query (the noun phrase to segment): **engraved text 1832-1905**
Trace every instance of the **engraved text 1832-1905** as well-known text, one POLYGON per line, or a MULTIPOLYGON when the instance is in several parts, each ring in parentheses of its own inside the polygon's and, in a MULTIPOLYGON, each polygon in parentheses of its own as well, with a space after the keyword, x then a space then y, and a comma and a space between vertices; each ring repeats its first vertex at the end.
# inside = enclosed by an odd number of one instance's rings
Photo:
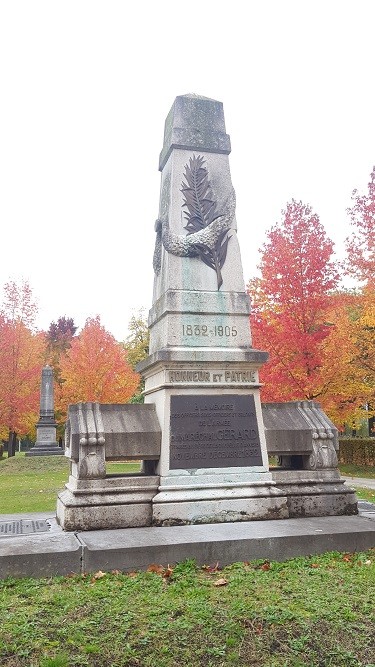
POLYGON ((184 469, 259 466, 263 464, 262 459, 254 399, 253 395, 243 395, 228 394, 218 395, 171 396, 170 439, 170 469, 184 469))

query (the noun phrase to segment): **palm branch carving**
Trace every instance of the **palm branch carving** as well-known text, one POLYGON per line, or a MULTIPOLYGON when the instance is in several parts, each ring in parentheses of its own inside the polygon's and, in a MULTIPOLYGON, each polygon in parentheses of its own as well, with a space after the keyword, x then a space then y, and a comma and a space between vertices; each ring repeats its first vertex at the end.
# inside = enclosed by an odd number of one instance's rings
MULTIPOLYGON (((205 161, 203 157, 193 155, 185 167, 184 181, 182 183, 181 191, 184 197, 183 207, 187 209, 184 213, 186 221, 187 236, 194 235, 224 216, 217 211, 217 203, 213 198, 208 176, 208 170, 204 165, 205 161)), ((216 272, 218 289, 222 286, 222 279, 221 270, 225 262, 229 238, 228 233, 229 227, 224 224, 224 228, 220 230, 214 243, 207 244, 199 240, 194 244, 195 254, 199 256, 202 261, 216 272)))
POLYGON ((226 258, 229 239, 228 232, 230 231, 235 211, 235 191, 231 190, 223 206, 224 212, 217 212, 217 204, 213 197, 203 157, 194 155, 185 167, 185 172, 181 190, 184 197, 183 207, 188 210, 184 211, 187 235, 174 234, 170 229, 168 219, 163 220, 157 219, 155 223, 156 241, 153 262, 155 272, 158 276, 161 270, 162 246, 169 253, 182 257, 199 257, 208 266, 216 272, 218 289, 222 286, 222 278, 221 271, 226 258))

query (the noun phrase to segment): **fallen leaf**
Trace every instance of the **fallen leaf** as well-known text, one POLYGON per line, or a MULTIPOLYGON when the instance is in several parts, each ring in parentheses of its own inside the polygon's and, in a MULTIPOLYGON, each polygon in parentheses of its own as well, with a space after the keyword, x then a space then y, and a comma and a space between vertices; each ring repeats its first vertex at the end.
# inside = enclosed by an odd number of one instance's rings
POLYGON ((270 570, 271 566, 270 563, 266 562, 260 567, 261 570, 266 571, 270 570))
POLYGON ((116 575, 122 574, 120 573, 122 572, 116 569, 114 570, 113 571, 112 569, 111 574, 116 575))
POLYGON ((372 562, 371 560, 367 560, 363 563, 368 566, 369 564, 370 566, 372 562))
POLYGON ((213 574, 220 570, 219 562, 215 562, 217 563, 214 565, 204 565, 203 564, 202 569, 206 571, 210 574, 213 574))
POLYGON ((228 581, 224 578, 220 578, 214 582, 214 586, 224 586, 228 584, 228 581))
POLYGON ((311 568, 319 568, 319 565, 315 563, 313 563, 312 565, 311 563, 311 568))
POLYGON ((158 574, 162 574, 164 571, 164 567, 161 565, 154 564, 150 564, 148 568, 147 567, 147 572, 153 572, 158 574))
POLYGON ((103 571, 98 571, 93 575, 92 580, 95 580, 100 579, 106 576, 106 573, 102 572, 103 571))
POLYGON ((163 575, 164 578, 169 578, 173 573, 173 568, 170 567, 168 563, 168 565, 167 568, 164 570, 163 575))

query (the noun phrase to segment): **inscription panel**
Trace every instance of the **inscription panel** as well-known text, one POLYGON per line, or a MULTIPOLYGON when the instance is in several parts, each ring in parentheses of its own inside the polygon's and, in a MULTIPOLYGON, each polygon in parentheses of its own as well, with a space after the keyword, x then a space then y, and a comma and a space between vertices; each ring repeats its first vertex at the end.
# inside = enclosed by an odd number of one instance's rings
POLYGON ((46 442, 54 441, 56 438, 56 428, 54 427, 44 428, 46 427, 41 427, 37 428, 37 437, 38 441, 48 441, 46 442))
POLYGON ((170 469, 178 469, 258 466, 263 465, 254 399, 252 395, 243 395, 228 394, 220 395, 171 396, 170 439, 170 469))

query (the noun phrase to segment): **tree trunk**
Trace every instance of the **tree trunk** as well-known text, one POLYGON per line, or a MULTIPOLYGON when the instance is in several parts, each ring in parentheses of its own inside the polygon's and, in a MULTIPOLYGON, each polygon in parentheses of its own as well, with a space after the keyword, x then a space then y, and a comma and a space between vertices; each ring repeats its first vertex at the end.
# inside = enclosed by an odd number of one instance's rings
POLYGON ((12 431, 9 432, 8 445, 8 458, 14 456, 15 456, 17 440, 17 436, 16 432, 12 431))

